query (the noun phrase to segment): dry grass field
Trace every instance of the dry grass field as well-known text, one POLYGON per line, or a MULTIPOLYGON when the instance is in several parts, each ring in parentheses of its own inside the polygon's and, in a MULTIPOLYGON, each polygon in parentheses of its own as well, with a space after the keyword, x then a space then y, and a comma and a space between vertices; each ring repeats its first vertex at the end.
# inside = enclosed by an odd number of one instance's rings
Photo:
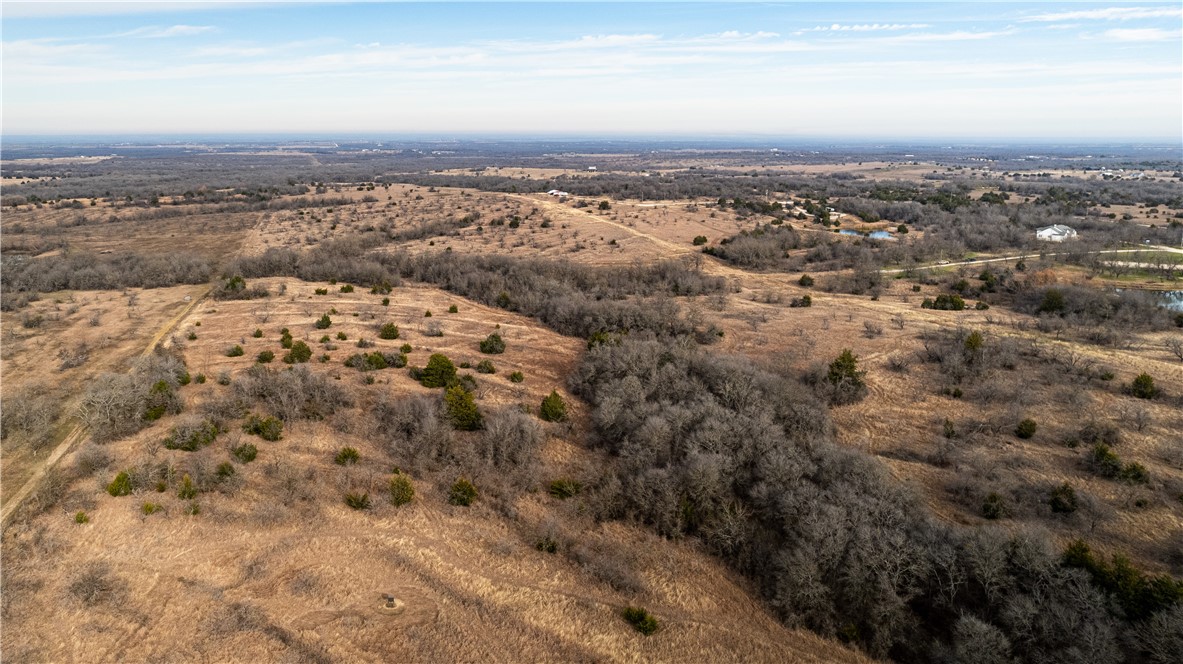
MULTIPOLYGON (((4 528, 2 659, 14 662, 692 661, 867 662, 859 652, 781 623, 750 582, 711 555, 696 539, 663 539, 628 521, 595 522, 581 500, 560 500, 546 491, 551 480, 574 477, 593 482, 608 460, 592 446, 592 412, 567 385, 588 346, 585 339, 559 335, 534 319, 410 279, 382 294, 365 285, 271 277, 247 280, 271 294, 251 301, 207 298, 211 285, 50 293, 1 319, 3 399, 54 405, 49 433, 34 440, 9 435, 3 442, 0 494, 5 504, 36 472, 52 471, 4 528), (432 354, 443 353, 475 379, 474 397, 483 414, 518 409, 532 414, 554 389, 568 404, 568 421, 544 424, 538 464, 516 490, 493 473, 476 478, 482 496, 469 508, 448 504, 453 466, 397 471, 415 482, 415 501, 396 508, 386 497, 396 462, 371 414, 385 402, 434 395, 402 367, 365 372, 343 365, 355 353, 403 353, 410 367, 423 367, 432 354), (275 355, 266 367, 283 372, 282 329, 311 348, 307 370, 349 394, 352 404, 322 419, 285 421, 282 440, 266 442, 232 426, 194 453, 161 447, 173 426, 234 391, 266 350, 275 355), (167 414, 136 433, 102 445, 87 440, 75 417, 78 397, 102 372, 122 373, 159 343, 183 360, 194 381, 177 389, 185 414, 167 414), (122 469, 165 469, 161 486, 114 498, 105 490, 122 469), (618 616, 629 605, 644 606, 660 620, 660 632, 644 637, 618 616), (232 469, 194 498, 178 497, 182 474, 213 474, 219 463, 232 469), (479 342, 495 332, 505 340, 505 353, 485 356, 479 342), (250 441, 259 454, 250 464, 233 460, 232 450, 250 441), (346 492, 368 493, 372 509, 349 509, 346 492), (359 451, 356 465, 333 463, 343 446, 359 451), (398 325, 398 339, 377 338, 386 323, 398 325), (496 373, 476 373, 481 360, 492 360, 496 373)), ((830 410, 838 443, 876 456, 944 521, 981 526, 985 493, 998 493, 1012 510, 1001 527, 1046 529, 1060 546, 1084 536, 1101 551, 1125 553, 1147 571, 1181 573, 1183 535, 1183 363, 1167 349, 1178 329, 1130 332, 1126 344, 1097 345, 1008 308, 956 311, 922 309, 921 302, 944 291, 937 279, 887 278, 875 296, 842 294, 822 287, 849 272, 815 273, 817 287, 800 286, 801 272, 751 271, 702 253, 692 240, 702 234, 712 246, 759 221, 708 201, 581 198, 401 184, 364 187, 343 183, 306 197, 317 205, 191 214, 184 207, 59 209, 24 206, 4 213, 2 248, 37 261, 75 251, 102 254, 191 252, 222 268, 232 256, 260 256, 270 249, 308 250, 328 241, 364 234, 378 251, 560 259, 581 265, 623 267, 676 259, 727 282, 726 292, 677 299, 683 317, 723 334, 709 350, 744 355, 784 376, 804 376, 850 348, 866 373, 867 397, 830 410), (1100 477, 1088 467, 1089 444, 1072 445, 1086 426, 1120 432, 1120 460, 1141 464, 1152 479, 1137 485, 1100 477), (955 382, 931 354, 942 343, 956 348, 976 332, 990 361, 955 382), (1048 512, 1046 493, 1068 481, 1086 506, 1070 517, 1048 512), (1139 400, 1122 389, 1147 372, 1170 399, 1139 400), (1013 430, 1026 417, 1039 422, 1035 436, 1021 440, 1013 430), (807 294, 813 306, 790 306, 807 294), (1105 370, 1110 379, 1081 378, 1105 370)), ((942 166, 871 161, 836 165, 712 164, 708 156, 688 154, 669 159, 664 168, 760 169, 809 176, 827 173, 918 183, 942 166)), ((486 174, 518 178, 599 177, 572 168, 489 167, 486 174)), ((1040 278, 1083 287, 1119 282, 1050 262, 1040 278)), ((948 266, 937 276, 976 279, 980 266, 948 266)), ((1160 212, 1113 207, 1143 222, 1161 223, 1160 212)), ((802 235, 833 232, 806 221, 787 220, 802 235)), ((459 432, 460 455, 473 454, 478 434, 459 432)), ((895 228, 889 221, 865 224, 850 214, 842 228, 895 228)), ((602 159, 620 170, 643 163, 624 154, 602 159)))
POLYGON ((78 396, 88 382, 101 372, 123 372, 131 361, 160 341, 159 334, 173 328, 189 302, 204 295, 206 286, 183 286, 157 289, 135 289, 124 292, 96 291, 53 293, 30 305, 19 315, 6 315, 0 320, 3 348, 0 358, 0 371, 3 375, 3 398, 6 405, 12 406, 15 399, 27 399, 53 421, 49 436, 32 440, 18 435, 5 441, 0 492, 5 507, 10 496, 24 485, 33 469, 52 453, 58 443, 73 430, 71 416, 78 396), (26 324, 40 320, 34 328, 26 324))
MULTIPOLYGON (((864 661, 858 654, 778 623, 735 575, 688 543, 664 542, 639 529, 617 524, 594 525, 545 492, 527 493, 500 510, 480 500, 470 508, 447 506, 447 481, 416 477, 413 504, 395 508, 383 498, 391 469, 354 410, 332 422, 291 424, 277 443, 258 441, 258 459, 239 468, 234 481, 198 498, 199 516, 172 489, 114 498, 103 491, 118 469, 147 464, 183 468, 220 462, 248 436, 233 432, 198 453, 162 450, 158 442, 174 421, 169 417, 129 438, 105 446, 111 466, 59 488, 63 495, 54 508, 5 532, 5 661, 688 661, 693 659, 803 662, 864 661), (642 604, 661 619, 663 629, 650 639, 636 633, 616 615, 629 604, 642 604), (534 549, 539 532, 596 553, 582 564, 534 549), (346 490, 365 491, 376 498, 373 510, 356 513, 340 500, 346 490), (344 468, 333 463, 334 452, 346 445, 359 449, 361 462, 344 468), (50 569, 38 563, 47 555, 63 563, 50 569), (161 505, 161 512, 144 515, 144 502, 161 505), (384 594, 398 598, 395 610, 385 608, 384 594), (89 522, 74 523, 81 510, 89 522), (601 579, 619 575, 616 586, 601 579)), ((493 356, 498 373, 478 376, 480 408, 535 404, 571 371, 583 342, 546 331, 530 320, 423 287, 396 288, 387 307, 370 293, 315 295, 316 284, 274 279, 265 285, 286 295, 265 301, 203 302, 177 323, 172 341, 193 373, 211 377, 181 389, 188 410, 226 389, 213 378, 225 372, 236 380, 263 349, 283 353, 277 338, 283 327, 316 350, 312 370, 340 380, 365 404, 393 395, 430 394, 401 370, 385 370, 368 386, 359 371, 340 366, 360 338, 375 340, 377 351, 411 344, 411 366, 440 351, 460 362, 480 360, 478 342, 494 330, 506 340, 506 352, 493 356), (376 340, 376 327, 385 321, 399 324, 398 340, 376 340), (334 309, 333 324, 323 331, 312 326, 319 314, 334 309), (443 337, 425 337, 426 325, 439 322, 443 337), (233 343, 246 349, 240 358, 224 356, 233 343), (526 375, 518 386, 505 379, 514 370, 526 375)), ((597 461, 578 441, 580 425, 550 425, 540 477, 579 476, 592 471, 597 461)), ((576 401, 568 396, 575 424, 585 419, 576 401)), ((75 453, 61 463, 67 469, 79 463, 75 453)))

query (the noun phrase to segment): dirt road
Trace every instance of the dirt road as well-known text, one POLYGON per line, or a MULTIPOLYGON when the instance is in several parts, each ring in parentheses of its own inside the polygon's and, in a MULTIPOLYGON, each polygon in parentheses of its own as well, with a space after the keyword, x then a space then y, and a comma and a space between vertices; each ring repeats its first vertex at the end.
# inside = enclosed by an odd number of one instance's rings
MULTIPOLYGON (((40 482, 46 475, 77 443, 85 438, 86 430, 79 422, 34 470, 28 480, 9 498, 0 511, 0 526, 6 525, 11 517, 27 497, 32 494, 40 482)), ((145 357, 151 354, 158 344, 167 337, 181 320, 208 295, 208 291, 192 299, 180 312, 165 323, 152 337, 140 356, 145 357)))

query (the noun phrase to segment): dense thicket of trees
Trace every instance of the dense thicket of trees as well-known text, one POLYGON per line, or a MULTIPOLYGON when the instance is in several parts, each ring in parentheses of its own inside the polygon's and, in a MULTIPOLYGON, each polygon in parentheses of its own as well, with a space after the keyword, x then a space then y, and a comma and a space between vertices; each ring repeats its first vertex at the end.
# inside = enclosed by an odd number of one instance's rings
POLYGON ((1138 613, 1133 615, 1124 597, 1096 582, 1078 565, 1061 564, 1061 552, 1040 532, 966 528, 940 523, 876 459, 833 444, 826 408, 812 393, 792 380, 760 370, 745 359, 702 353, 679 344, 636 338, 591 348, 570 386, 592 404, 597 441, 616 458, 589 499, 602 518, 634 518, 669 536, 696 535, 738 569, 752 577, 783 619, 859 645, 875 656, 890 656, 902 661, 1136 662, 1151 644, 1168 643, 1181 626, 1178 604, 1183 597, 1183 585, 1166 577, 1129 582, 1132 589, 1160 583, 1163 593, 1133 591, 1138 613))
POLYGON ((68 252, 61 255, 35 259, 22 259, 6 258, 1 276, 4 293, 19 292, 48 292, 62 290, 107 290, 131 287, 153 288, 183 284, 204 283, 212 277, 214 270, 209 261, 188 253, 145 255, 131 253, 104 255, 81 252, 68 252))
POLYGON ((384 253, 368 251, 368 238, 354 238, 325 243, 306 253, 273 248, 260 256, 236 260, 228 271, 248 278, 288 275, 314 281, 334 279, 366 285, 398 284, 402 278, 431 283, 484 304, 515 311, 538 318, 560 333, 586 338, 599 331, 621 332, 647 330, 662 334, 687 334, 694 330, 678 313, 678 306, 670 296, 687 296, 719 292, 728 288, 723 278, 711 277, 682 262, 670 261, 644 266, 597 268, 561 261, 525 260, 496 256, 464 256, 450 252, 413 255, 404 252, 384 253))

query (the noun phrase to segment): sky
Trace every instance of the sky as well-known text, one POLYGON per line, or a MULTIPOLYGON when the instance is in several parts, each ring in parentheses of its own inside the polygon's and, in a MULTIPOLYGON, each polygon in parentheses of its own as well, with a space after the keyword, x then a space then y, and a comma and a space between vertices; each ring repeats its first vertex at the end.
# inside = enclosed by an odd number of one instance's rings
POLYGON ((1147 141, 1179 144, 1183 130, 1183 4, 1134 2, 1045 3, 741 2, 641 3, 24 3, 2 2, 2 134, 7 135, 262 133, 367 134, 537 134, 591 136, 769 136, 868 139, 973 139, 1147 141))

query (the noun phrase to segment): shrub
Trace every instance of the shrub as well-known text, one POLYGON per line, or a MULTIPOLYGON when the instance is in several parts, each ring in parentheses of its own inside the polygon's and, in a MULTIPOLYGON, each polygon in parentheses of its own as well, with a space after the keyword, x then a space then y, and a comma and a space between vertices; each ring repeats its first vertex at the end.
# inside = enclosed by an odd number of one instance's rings
POLYGON ((167 412, 180 412, 181 405, 171 385, 166 380, 160 380, 153 384, 149 391, 146 401, 142 419, 146 421, 154 421, 159 419, 167 412))
POLYGON ((470 481, 462 477, 450 486, 448 502, 453 505, 462 506, 469 506, 475 501, 478 495, 477 489, 470 481))
POLYGON ((257 338, 261 338, 265 335, 264 334, 262 330, 257 328, 252 334, 252 337, 257 338))
POLYGON ((567 478, 561 478, 551 482, 548 490, 550 495, 563 500, 573 497, 581 492, 582 486, 580 482, 567 478))
POLYGON ((330 316, 326 313, 319 319, 314 324, 316 329, 326 329, 330 327, 332 323, 330 316))
POLYGON ((557 552, 558 548, 558 543, 550 534, 546 534, 536 543, 535 548, 539 551, 553 554, 557 552))
POLYGON ((480 342, 480 352, 487 354, 502 354, 505 350, 506 346, 503 340, 499 334, 493 332, 487 338, 480 342))
POLYGON ((340 287, 340 293, 350 293, 354 292, 354 287, 349 284, 345 284, 340 287))
POLYGON ((492 374, 496 373, 496 369, 493 363, 490 360, 486 359, 478 363, 476 367, 476 372, 484 374, 492 374))
POLYGON ((238 357, 244 355, 244 349, 239 345, 235 345, 226 351, 226 357, 238 357))
POLYGON ((657 631, 659 627, 658 620, 644 608, 630 606, 623 609, 621 613, 622 617, 639 632, 647 636, 651 635, 657 631))
POLYGON ((281 347, 285 349, 291 349, 293 345, 293 337, 285 330, 281 336, 281 347))
POLYGON ((430 388, 439 388, 444 387, 454 382, 456 378, 456 368, 452 361, 444 355, 436 353, 430 356, 427 366, 418 372, 419 381, 424 386, 430 388))
POLYGON ((458 309, 457 305, 453 304, 452 306, 451 304, 448 310, 448 313, 454 313, 452 314, 458 313, 458 309))
POLYGON ((283 360, 286 364, 303 363, 308 362, 312 356, 312 352, 309 346, 304 341, 295 341, 292 345, 288 353, 284 355, 283 360))
POLYGON ((412 481, 404 475, 400 474, 396 474, 391 478, 389 486, 390 500, 391 504, 395 506, 401 506, 409 503, 413 500, 414 494, 414 489, 412 481))
POLYGON ((388 340, 398 339, 400 332, 398 326, 393 323, 387 323, 382 325, 377 336, 381 339, 388 340))
POLYGON ((256 435, 265 440, 274 442, 280 440, 282 436, 283 423, 276 418, 270 416, 262 418, 255 415, 249 415, 246 421, 243 425, 244 432, 252 435, 256 435))
POLYGON ((364 338, 360 338, 355 345, 359 348, 371 348, 375 346, 375 342, 368 340, 364 338))
POLYGON ((1084 569, 1090 574, 1092 584, 1113 597, 1131 620, 1139 621, 1183 602, 1183 582, 1175 580, 1166 574, 1152 576, 1139 569, 1125 556, 1115 553, 1109 562, 1095 556, 1084 541, 1077 539, 1067 546, 1060 562, 1066 567, 1084 569))
POLYGON ((211 420, 194 418, 186 416, 171 429, 169 436, 165 438, 162 444, 167 449, 173 450, 194 451, 212 443, 217 437, 220 431, 218 425, 211 420))
POLYGON ((799 285, 803 287, 809 287, 813 286, 815 282, 814 278, 807 274, 803 274, 798 281, 799 285))
POLYGON ((698 235, 693 238, 692 244, 695 246, 701 246, 707 244, 708 240, 706 236, 702 235, 698 235))
POLYGON ((370 499, 368 493, 364 492, 355 492, 351 491, 346 493, 344 497, 344 502, 351 508, 355 510, 366 510, 370 509, 371 505, 370 499))
POLYGON ((399 349, 402 354, 408 354, 412 352, 413 348, 410 344, 404 343, 399 349))
POLYGON ((194 378, 194 382, 198 384, 204 384, 207 379, 204 373, 198 373, 194 378))
POLYGON ((189 474, 185 474, 182 479, 181 485, 178 490, 177 495, 179 499, 188 500, 195 498, 198 492, 189 474))
POLYGON ((1132 462, 1125 465, 1119 473, 1119 477, 1121 480, 1131 484, 1147 484, 1149 481, 1149 475, 1147 469, 1140 463, 1132 462))
POLYGON ((89 518, 85 511, 78 511, 74 517, 74 522, 77 524, 84 524, 89 522, 89 518))
POLYGON ((146 516, 151 515, 163 510, 163 506, 157 503, 146 502, 142 504, 141 512, 146 516))
POLYGON ((959 295, 941 293, 937 296, 935 301, 927 297, 922 303, 922 308, 940 310, 947 310, 960 311, 965 308, 965 302, 959 295))
POLYGON ((250 443, 244 443, 231 449, 231 455, 241 463, 245 464, 251 462, 257 458, 258 450, 254 444, 250 443))
POLYGON ((386 297, 384 297, 381 302, 382 306, 389 306, 390 302, 390 298, 386 297))
POLYGON ((1065 482, 1051 491, 1048 503, 1054 513, 1072 513, 1077 509, 1078 505, 1076 494, 1074 489, 1069 483, 1065 482))
POLYGON ((831 399, 832 403, 841 404, 852 403, 861 399, 865 396, 867 389, 863 378, 867 372, 858 370, 857 358, 850 349, 845 349, 829 366, 827 374, 827 380, 833 388, 831 399))
POLYGON ((1153 399, 1159 392, 1154 383, 1153 377, 1146 373, 1142 373, 1133 380, 1128 391, 1134 396, 1143 399, 1153 399))
POLYGON ((542 400, 539 412, 539 416, 545 421, 550 422, 558 422, 566 419, 566 404, 556 390, 552 390, 552 392, 542 400))
POLYGON ((313 292, 317 295, 327 295, 328 293, 328 289, 326 288, 316 288, 313 292))
POLYGON ((219 464, 216 469, 216 476, 220 479, 224 480, 234 476, 237 472, 233 464, 228 461, 219 464))
POLYGON ((521 371, 516 371, 511 373, 508 377, 510 382, 517 383, 522 383, 524 380, 524 376, 521 371))
POLYGON ((1122 470, 1122 466, 1119 458, 1112 450, 1109 446, 1103 443, 1097 443, 1092 449, 1089 461, 1090 466, 1095 473, 1104 477, 1113 478, 1118 477, 1122 470))
POLYGON ((793 298, 790 302, 789 306, 792 308, 806 308, 812 306, 812 298, 808 293, 799 298, 793 298))
POLYGON ((273 361, 275 356, 274 352, 269 350, 265 350, 260 352, 257 356, 257 362, 261 364, 269 363, 273 361))
POLYGON ((1063 312, 1066 306, 1064 294, 1059 289, 1051 288, 1046 291, 1042 301, 1037 310, 1037 313, 1059 313, 1063 312))
POLYGON ((1015 435, 1021 439, 1030 439, 1035 433, 1038 427, 1037 423, 1032 419, 1028 418, 1021 421, 1017 426, 1015 430, 1015 435))
POLYGON ((92 443, 85 446, 78 453, 75 465, 78 474, 82 476, 88 476, 99 470, 109 467, 113 460, 112 456, 101 446, 92 443))
POLYGON ((986 496, 983 502, 981 510, 983 517, 992 520, 998 519, 1008 515, 1009 511, 1003 498, 997 493, 992 492, 986 496))
POLYGON ((426 310, 424 316, 426 318, 432 317, 432 313, 430 310, 426 310))
POLYGON ((92 606, 115 601, 126 593, 126 585, 123 580, 111 574, 109 567, 106 563, 92 562, 76 577, 72 580, 68 587, 70 594, 87 606, 92 606))
POLYGON ((472 431, 480 429, 482 424, 482 417, 474 401, 473 395, 462 385, 457 384, 447 389, 444 398, 447 414, 454 428, 463 431, 472 431))
POLYGON ((121 471, 108 485, 106 488, 107 493, 114 497, 126 496, 132 494, 132 488, 131 479, 128 471, 121 471))
POLYGON ((343 466, 356 464, 360 458, 360 455, 357 449, 352 447, 342 447, 334 457, 334 463, 343 466))
POLYGON ((187 334, 187 338, 189 341, 193 341, 197 340, 198 336, 195 332, 191 331, 187 334))
POLYGON ((331 338, 327 335, 323 335, 319 340, 319 342, 323 344, 327 344, 331 343, 331 338))

